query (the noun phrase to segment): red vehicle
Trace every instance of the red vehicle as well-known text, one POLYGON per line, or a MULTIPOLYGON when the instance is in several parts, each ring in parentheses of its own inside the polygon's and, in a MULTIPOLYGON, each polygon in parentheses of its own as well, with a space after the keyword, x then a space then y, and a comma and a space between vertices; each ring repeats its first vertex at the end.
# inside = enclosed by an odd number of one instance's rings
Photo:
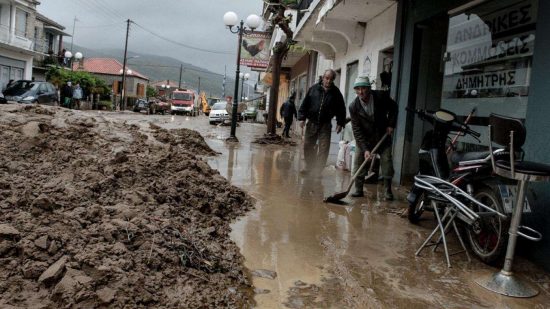
POLYGON ((198 115, 199 111, 199 106, 198 102, 199 98, 197 94, 193 90, 183 89, 179 89, 172 92, 170 96, 169 102, 171 105, 171 115, 180 114, 184 114, 192 116, 198 115))

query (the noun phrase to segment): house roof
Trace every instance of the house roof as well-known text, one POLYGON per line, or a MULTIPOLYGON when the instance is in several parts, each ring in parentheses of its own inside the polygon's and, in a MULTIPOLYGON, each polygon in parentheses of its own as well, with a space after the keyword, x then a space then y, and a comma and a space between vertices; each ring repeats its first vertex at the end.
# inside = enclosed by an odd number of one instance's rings
MULTIPOLYGON (((92 73, 100 74, 113 75, 119 76, 123 66, 119 61, 113 58, 83 58, 82 60, 83 62, 81 66, 78 62, 74 62, 73 66, 75 70, 83 70, 92 73)), ((131 73, 126 75, 140 78, 145 80, 149 80, 148 77, 127 66, 127 68, 131 70, 131 73)))
POLYGON ((179 84, 180 83, 175 81, 169 80, 161 80, 159 81, 155 81, 150 83, 151 86, 156 87, 160 87, 163 85, 170 85, 170 87, 175 88, 177 88, 179 84))

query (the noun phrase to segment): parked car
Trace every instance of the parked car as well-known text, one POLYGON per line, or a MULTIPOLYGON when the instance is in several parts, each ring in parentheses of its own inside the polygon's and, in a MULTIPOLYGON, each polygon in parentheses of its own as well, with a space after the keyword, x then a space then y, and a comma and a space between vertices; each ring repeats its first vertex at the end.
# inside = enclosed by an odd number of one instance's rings
POLYGON ((256 120, 257 114, 257 108, 253 106, 249 106, 242 114, 242 117, 245 122, 247 119, 251 119, 254 121, 256 120))
POLYGON ((227 101, 219 101, 212 106, 211 109, 209 116, 209 124, 213 124, 226 121, 227 120, 229 120, 229 114, 226 109, 227 105, 227 101))
POLYGON ((152 107, 150 103, 147 101, 143 99, 139 99, 134 103, 133 110, 135 112, 140 112, 144 111, 148 114, 150 114, 153 112, 151 108, 152 107))
POLYGON ((35 103, 56 105, 59 101, 57 91, 51 83, 43 81, 18 80, 14 82, 3 92, 4 96, 7 101, 13 101, 21 103, 35 103))

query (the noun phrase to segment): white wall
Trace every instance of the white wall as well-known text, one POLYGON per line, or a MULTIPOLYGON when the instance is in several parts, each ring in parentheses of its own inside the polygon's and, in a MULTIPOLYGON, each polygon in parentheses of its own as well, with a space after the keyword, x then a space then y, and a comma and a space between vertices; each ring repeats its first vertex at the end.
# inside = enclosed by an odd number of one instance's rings
POLYGON ((327 69, 331 69, 335 67, 335 62, 332 60, 327 60, 323 55, 319 53, 318 58, 316 72, 314 79, 314 83, 317 83, 319 79, 319 75, 320 77, 327 69))
POLYGON ((33 57, 30 55, 28 55, 1 48, 0 49, 0 55, 4 56, 5 57, 14 59, 26 62, 24 70, 24 74, 23 79, 30 80, 32 77, 32 71, 33 57))
POLYGON ((339 87, 344 94, 346 80, 345 76, 347 75, 346 69, 346 65, 355 61, 359 61, 359 75, 368 75, 371 80, 376 80, 378 85, 380 84, 379 79, 379 68, 383 67, 379 63, 379 55, 380 51, 393 46, 394 41, 395 27, 397 11, 397 4, 394 4, 384 12, 368 22, 365 33, 364 41, 362 46, 349 45, 346 53, 337 53, 334 62, 334 69, 341 69, 341 77, 339 87), (370 61, 370 65, 366 64, 367 56, 370 61))

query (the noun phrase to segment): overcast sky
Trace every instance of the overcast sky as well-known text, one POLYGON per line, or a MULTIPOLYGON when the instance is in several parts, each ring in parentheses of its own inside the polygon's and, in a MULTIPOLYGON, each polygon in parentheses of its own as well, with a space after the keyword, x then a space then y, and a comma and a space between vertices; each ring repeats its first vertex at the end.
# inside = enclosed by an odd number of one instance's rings
MULTIPOLYGON (((230 33, 223 23, 223 14, 228 11, 235 11, 241 20, 252 14, 261 15, 262 0, 97 0, 41 0, 37 11, 64 26, 67 33, 71 34, 73 30, 73 20, 77 17, 74 35, 74 44, 90 48, 119 48, 123 50, 126 31, 126 21, 128 17, 138 25, 131 25, 128 49, 131 51, 169 56, 185 62, 223 74, 226 64, 228 76, 234 76, 236 61, 237 35, 230 33), (203 49, 230 54, 220 54, 203 52, 183 47, 164 40, 140 28, 139 25, 149 31, 177 42, 203 49)), ((68 50, 72 39, 67 37, 64 42, 68 50)), ((241 67, 241 71, 248 71, 247 67, 241 67)))

